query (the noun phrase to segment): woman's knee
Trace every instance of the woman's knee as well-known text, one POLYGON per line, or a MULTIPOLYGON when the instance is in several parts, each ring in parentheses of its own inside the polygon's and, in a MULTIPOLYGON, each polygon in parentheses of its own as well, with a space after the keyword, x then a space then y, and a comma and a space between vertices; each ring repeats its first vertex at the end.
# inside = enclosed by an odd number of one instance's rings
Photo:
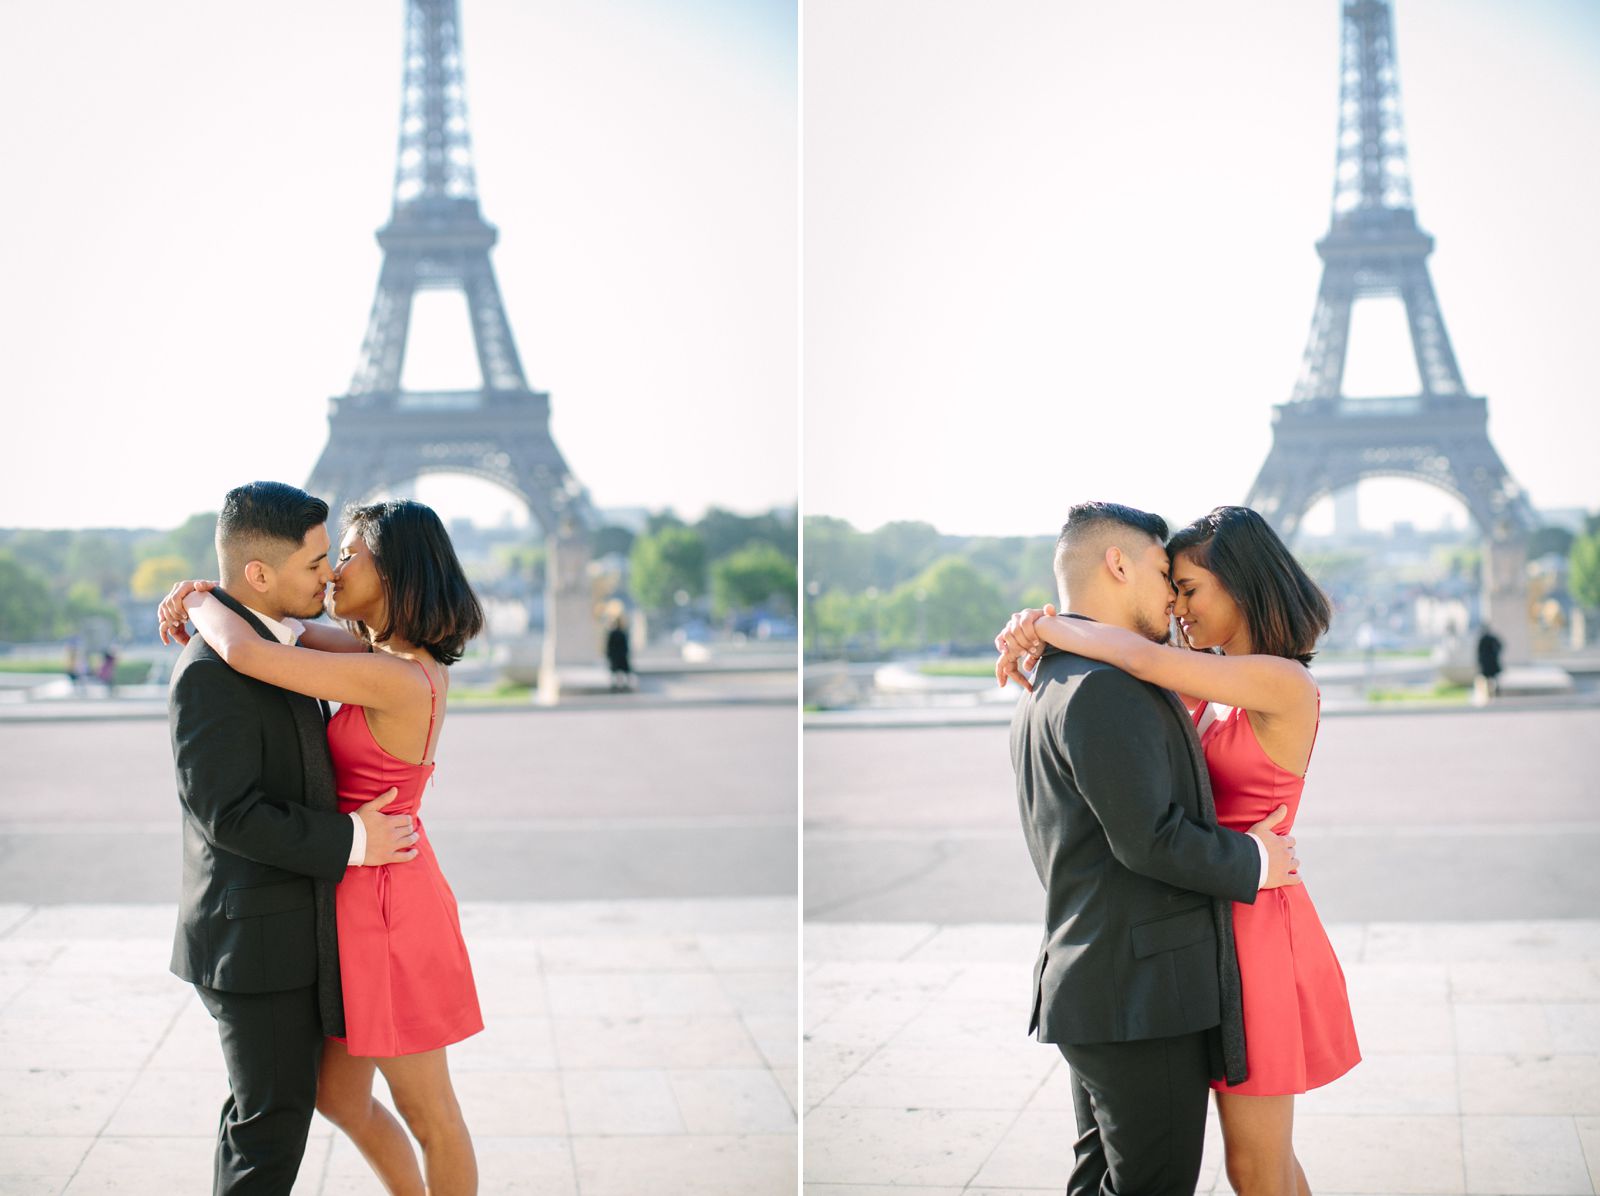
POLYGON ((394 1094, 397 1110, 418 1142, 425 1145, 465 1131, 465 1122, 453 1092, 447 1090, 440 1092, 394 1094))
POLYGON ((1243 1196, 1295 1196, 1297 1186, 1292 1153, 1277 1149, 1276 1145, 1257 1142, 1248 1144, 1225 1144, 1225 1170, 1231 1186, 1243 1196))
POLYGON ((344 1130, 359 1126, 370 1116, 373 1102, 370 1092, 362 1092, 329 1084, 319 1084, 316 1102, 317 1111, 337 1127, 344 1130))

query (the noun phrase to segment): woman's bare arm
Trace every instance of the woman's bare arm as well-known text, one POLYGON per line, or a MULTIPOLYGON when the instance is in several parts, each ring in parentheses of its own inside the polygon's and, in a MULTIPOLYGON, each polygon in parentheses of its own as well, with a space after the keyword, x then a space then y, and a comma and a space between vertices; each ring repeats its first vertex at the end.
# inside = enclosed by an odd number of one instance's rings
POLYGON ((401 659, 384 652, 315 651, 265 640, 241 617, 208 594, 193 593, 184 602, 197 630, 232 669, 273 685, 329 701, 358 704, 378 711, 398 709, 415 699, 424 683, 417 669, 401 659))
POLYGON ((1297 661, 1269 655, 1223 656, 1155 643, 1133 631, 1080 619, 1045 614, 1032 624, 1035 635, 1057 648, 1112 664, 1137 677, 1191 697, 1270 715, 1292 712, 1316 697, 1316 686, 1308 670, 1297 661))
POLYGON ((304 624, 299 640, 300 645, 322 652, 363 653, 370 651, 370 645, 358 636, 337 625, 309 622, 304 624))

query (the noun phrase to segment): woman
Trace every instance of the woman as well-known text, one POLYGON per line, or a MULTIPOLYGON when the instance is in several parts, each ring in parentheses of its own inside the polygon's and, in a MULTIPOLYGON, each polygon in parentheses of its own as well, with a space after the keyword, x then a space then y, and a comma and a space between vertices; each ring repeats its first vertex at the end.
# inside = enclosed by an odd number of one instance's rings
MULTIPOLYGON (((1220 824, 1242 831, 1285 804, 1289 813, 1275 832, 1290 834, 1320 720, 1320 694, 1308 669, 1316 640, 1329 624, 1329 602, 1260 515, 1245 507, 1220 507, 1177 533, 1169 542, 1175 611, 1190 650, 1160 645, 1126 629, 1056 615, 1053 608, 1018 612, 997 639, 1000 684, 1033 663, 1046 645, 1116 665, 1140 679, 1179 692, 1199 728, 1220 824)), ((1254 904, 1233 904, 1250 1078, 1232 1088, 1215 1081, 1229 1180, 1242 1196, 1309 1196, 1310 1189, 1292 1147, 1293 1096, 1333 1081, 1360 1061, 1342 971, 1303 884, 1263 891, 1254 904)))
MULTIPOLYGON (((275 686, 342 704, 327 726, 340 810, 348 812, 394 786, 399 793, 385 813, 416 813, 432 771, 449 685, 447 670, 482 627, 483 615, 439 518, 425 505, 403 500, 353 509, 334 573, 330 609, 351 631, 309 624, 300 631, 299 647, 264 640, 245 620, 206 593, 215 582, 181 582, 160 605, 162 623, 180 627, 187 617, 231 668, 275 686)), ((472 1142, 453 1091, 444 1048, 484 1028, 455 903, 418 816, 416 857, 398 867, 349 867, 335 894, 347 1038, 325 1040, 316 1107, 353 1139, 390 1193, 442 1196, 476 1192, 477 1172, 472 1142), (401 1116, 424 1150, 421 1169, 401 1124, 372 1095, 374 1070, 382 1070, 401 1116)))

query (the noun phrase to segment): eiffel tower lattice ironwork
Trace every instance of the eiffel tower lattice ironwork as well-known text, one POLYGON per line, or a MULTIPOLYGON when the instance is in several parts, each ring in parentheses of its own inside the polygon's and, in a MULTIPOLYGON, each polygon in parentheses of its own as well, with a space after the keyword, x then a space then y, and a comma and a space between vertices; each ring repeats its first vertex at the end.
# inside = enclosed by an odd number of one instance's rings
POLYGON ((337 512, 347 503, 429 473, 471 474, 499 484, 524 500, 548 540, 543 686, 550 697, 558 667, 593 664, 598 653, 587 575, 587 533, 594 521, 587 494, 575 479, 549 432, 549 395, 528 388, 488 253, 499 235, 479 209, 467 119, 457 0, 407 0, 401 121, 392 214, 376 235, 384 256, 359 363, 347 394, 331 399, 328 440, 307 484, 337 512), (414 298, 422 289, 454 289, 465 295, 481 381, 476 389, 420 392, 402 389, 401 380, 414 298))
POLYGON ((1339 126, 1331 228, 1316 247, 1324 267, 1302 368, 1290 402, 1275 406, 1272 447, 1246 500, 1287 538, 1293 536, 1307 510, 1319 499, 1371 476, 1419 479, 1462 500, 1488 540, 1486 597, 1510 656, 1524 656, 1528 646, 1524 542, 1534 523, 1532 507, 1506 469, 1488 436, 1486 399, 1467 394, 1426 265, 1435 241, 1417 226, 1401 114, 1391 6, 1387 0, 1343 0, 1339 126), (1384 398, 1345 398, 1343 380, 1352 307, 1358 298, 1397 295, 1404 303, 1421 389, 1420 394, 1384 398))

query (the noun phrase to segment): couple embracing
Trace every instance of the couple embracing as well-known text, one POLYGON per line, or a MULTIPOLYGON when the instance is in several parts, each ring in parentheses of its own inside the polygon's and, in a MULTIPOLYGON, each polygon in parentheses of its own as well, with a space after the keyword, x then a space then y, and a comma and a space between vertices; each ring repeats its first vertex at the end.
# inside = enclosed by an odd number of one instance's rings
POLYGON ((334 560, 326 503, 290 485, 258 481, 228 492, 216 526, 221 582, 182 582, 163 600, 157 616, 162 639, 187 643, 170 680, 169 715, 183 825, 183 882, 171 970, 194 986, 218 1027, 231 1089, 221 1111, 213 1175, 214 1194, 288 1196, 300 1168, 314 1108, 350 1136, 389 1192, 458 1196, 478 1189, 474 1148, 450 1081, 445 1048, 484 1028, 456 906, 418 814, 445 716, 449 669, 483 625, 482 611, 437 514, 415 501, 353 507, 334 560), (424 1155, 420 1164, 400 1123, 372 1094, 378 1069, 424 1155), (346 627, 308 623, 326 610, 346 627))
POLYGON ((1068 1196, 1191 1196, 1199 1173, 1209 1093, 1215 1090, 1230 1183, 1247 1196, 1310 1196, 1292 1141, 1294 1096, 1337 1079, 1360 1060, 1342 970, 1300 878, 1291 831, 1320 720, 1320 694, 1307 666, 1331 615, 1328 601, 1257 512, 1221 507, 1169 538, 1164 520, 1126 506, 1087 502, 1073 508, 1057 542, 1054 567, 1063 609, 1020 611, 997 638, 997 677, 1028 688, 1012 721, 1011 750, 1026 841, 1047 896, 1045 937, 1034 970, 1032 1033, 1059 1048, 1070 1067, 1078 1136, 1068 1196), (1174 615, 1186 644, 1167 644, 1174 615))

